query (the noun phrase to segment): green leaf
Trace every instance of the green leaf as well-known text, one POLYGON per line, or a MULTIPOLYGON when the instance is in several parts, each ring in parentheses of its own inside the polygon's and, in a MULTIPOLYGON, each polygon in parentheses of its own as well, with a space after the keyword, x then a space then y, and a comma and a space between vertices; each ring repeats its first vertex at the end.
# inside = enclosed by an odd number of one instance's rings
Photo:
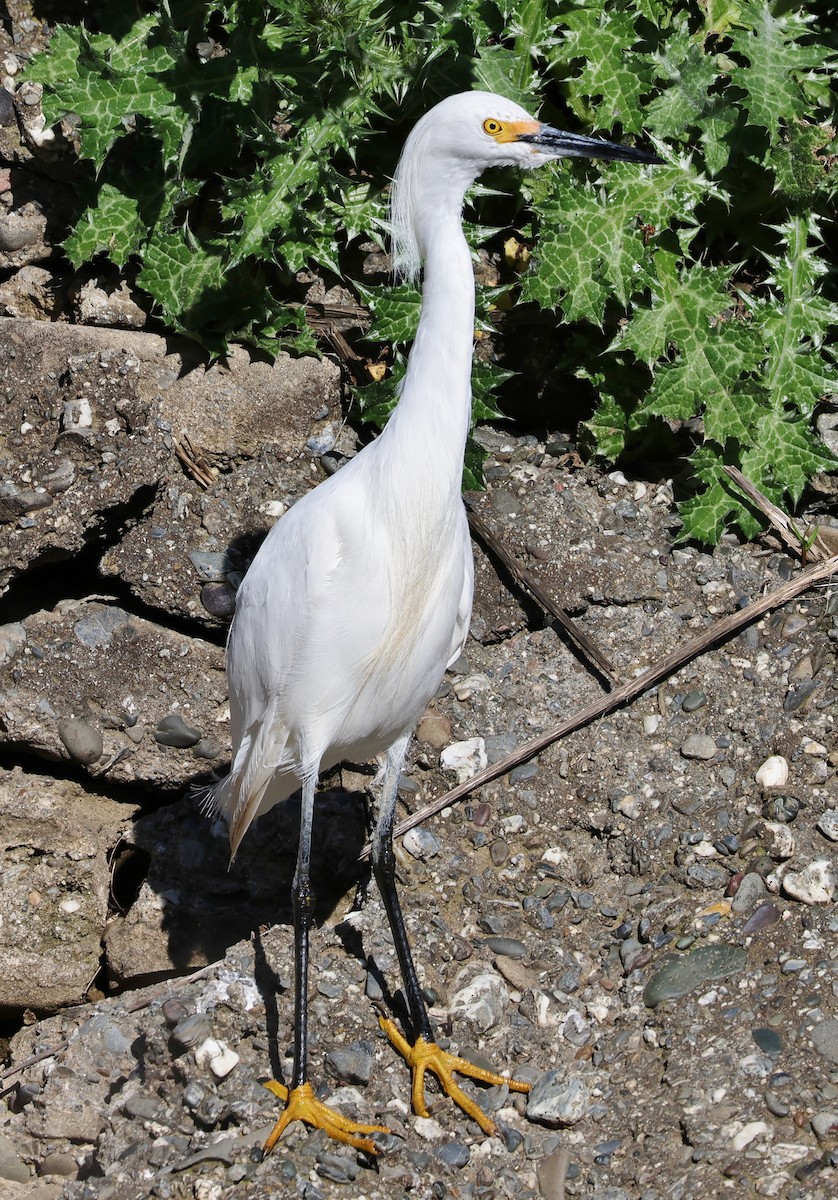
POLYGON ((64 248, 71 262, 76 269, 100 253, 106 253, 115 265, 123 267, 135 252, 144 229, 137 200, 122 193, 114 185, 105 183, 99 191, 96 204, 85 211, 72 232, 64 242, 64 248))

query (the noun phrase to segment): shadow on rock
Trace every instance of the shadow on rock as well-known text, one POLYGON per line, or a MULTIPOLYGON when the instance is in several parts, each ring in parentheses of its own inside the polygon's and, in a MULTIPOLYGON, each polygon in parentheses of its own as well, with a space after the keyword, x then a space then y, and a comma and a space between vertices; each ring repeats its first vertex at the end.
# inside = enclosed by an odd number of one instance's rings
MULTIPOLYGON (((223 957, 227 949, 263 925, 291 923, 291 883, 295 869, 300 817, 300 796, 294 796, 265 815, 249 831, 234 862, 230 864, 226 827, 203 816, 198 799, 187 798, 137 820, 114 856, 113 895, 117 904, 128 905, 111 923, 105 937, 106 970, 112 987, 133 986, 194 970, 223 957)), ((315 806, 312 860, 312 883, 317 902, 316 921, 323 922, 363 871, 358 859, 367 833, 365 794, 336 789, 319 792, 315 806)))

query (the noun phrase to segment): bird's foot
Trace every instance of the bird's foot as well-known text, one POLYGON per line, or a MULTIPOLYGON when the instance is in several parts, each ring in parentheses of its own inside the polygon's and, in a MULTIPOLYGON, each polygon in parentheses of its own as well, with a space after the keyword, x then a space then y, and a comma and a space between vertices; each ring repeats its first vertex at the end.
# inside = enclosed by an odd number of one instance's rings
POLYGON ((373 1155, 378 1153, 376 1145, 368 1135, 375 1132, 390 1133, 387 1127, 358 1123, 318 1100, 310 1083, 306 1082, 292 1090, 275 1080, 269 1080, 263 1085, 286 1104, 285 1108, 263 1146, 263 1155, 268 1155, 290 1122, 299 1120, 315 1128, 323 1129, 330 1137, 373 1155))
POLYGON ((427 1116, 428 1112, 424 1098, 424 1078, 426 1070, 435 1075, 447 1095, 490 1136, 496 1133, 495 1123, 459 1086, 453 1077, 454 1072, 491 1085, 506 1084, 512 1091, 529 1092, 530 1084, 505 1077, 482 1068, 446 1051, 421 1037, 411 1046, 391 1020, 380 1016, 379 1024, 392 1044, 410 1066, 412 1073, 412 1106, 418 1116, 427 1116))

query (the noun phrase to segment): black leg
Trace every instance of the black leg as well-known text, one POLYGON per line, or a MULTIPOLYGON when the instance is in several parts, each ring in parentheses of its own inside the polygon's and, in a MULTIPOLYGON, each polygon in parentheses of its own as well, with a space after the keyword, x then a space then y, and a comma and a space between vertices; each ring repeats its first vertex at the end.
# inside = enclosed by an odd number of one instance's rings
POLYGON ((302 1085, 307 1079, 308 1006, 307 993, 309 954, 309 937, 314 909, 314 899, 310 885, 310 859, 314 798, 316 777, 304 782, 302 790, 301 817, 297 864, 293 882, 292 905, 295 939, 295 1006, 293 1071, 291 1085, 292 1090, 302 1085))
POLYGON ((408 734, 398 740, 388 751, 383 786, 380 812, 372 844, 372 858, 373 870, 389 922, 401 970, 414 1037, 432 1041, 433 1035, 426 1006, 418 981, 396 887, 393 833, 399 777, 409 739, 408 734))

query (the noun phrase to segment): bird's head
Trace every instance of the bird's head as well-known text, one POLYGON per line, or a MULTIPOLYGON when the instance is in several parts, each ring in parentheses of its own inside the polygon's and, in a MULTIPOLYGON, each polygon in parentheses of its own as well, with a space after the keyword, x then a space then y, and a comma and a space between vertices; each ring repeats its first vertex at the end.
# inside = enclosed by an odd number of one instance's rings
POLYGON ((472 91, 447 97, 426 113, 409 134, 394 177, 391 201, 391 224, 397 270, 409 277, 418 272, 421 249, 421 220, 435 208, 431 197, 459 197, 460 203, 469 185, 484 171, 494 166, 515 166, 528 169, 562 157, 583 157, 644 163, 661 162, 656 155, 629 146, 557 129, 534 118, 515 102, 490 92, 472 91))

